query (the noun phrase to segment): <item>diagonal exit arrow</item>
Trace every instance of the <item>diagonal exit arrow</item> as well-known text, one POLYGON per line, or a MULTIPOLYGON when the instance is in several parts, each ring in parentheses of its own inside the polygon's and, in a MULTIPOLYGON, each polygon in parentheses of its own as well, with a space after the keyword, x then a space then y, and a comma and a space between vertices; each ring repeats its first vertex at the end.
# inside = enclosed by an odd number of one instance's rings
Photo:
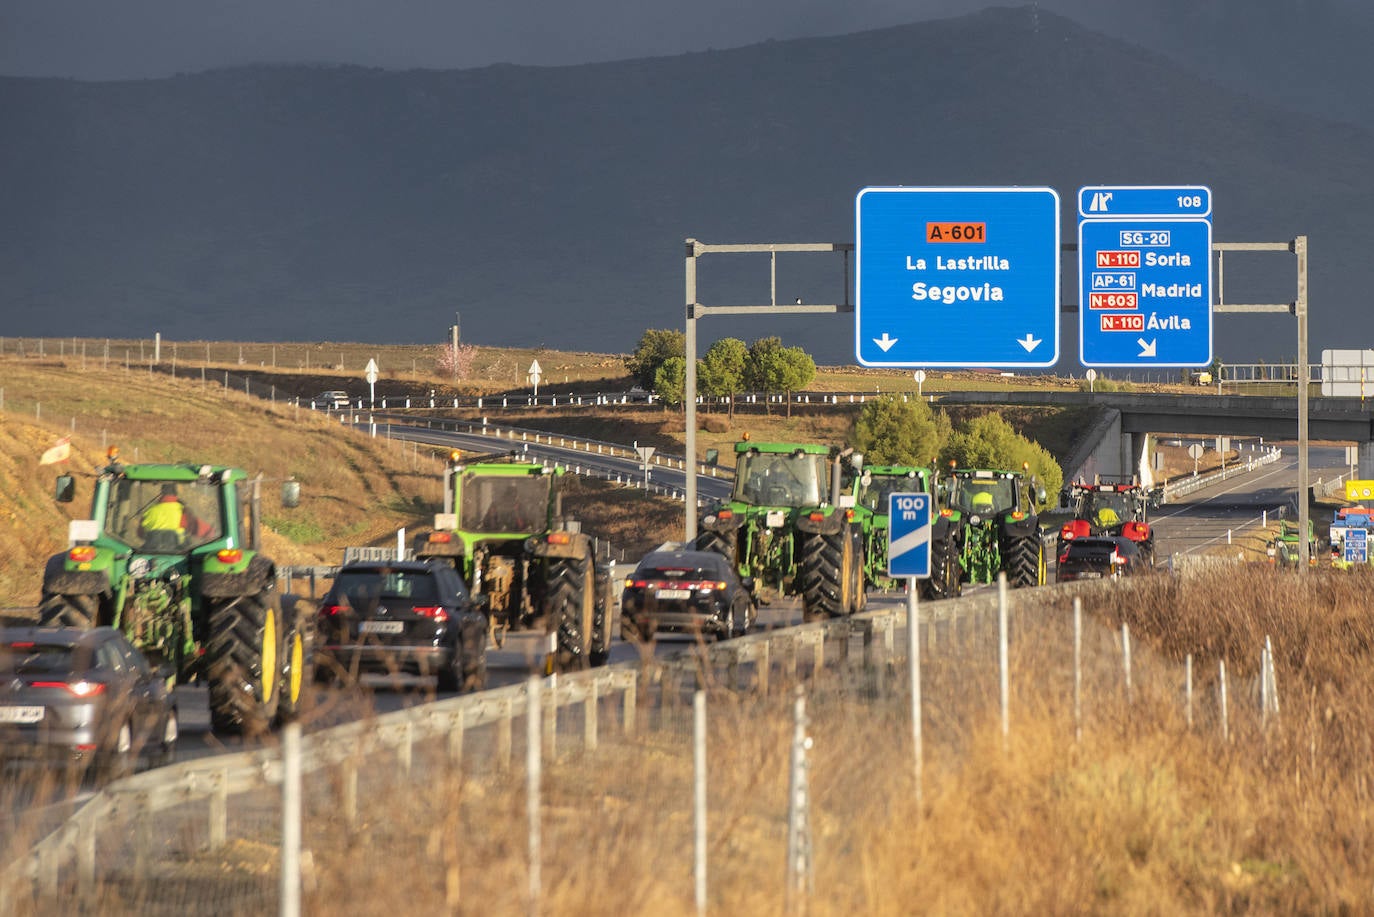
POLYGON ((929 543, 930 526, 923 526, 891 542, 889 546, 889 557, 898 557, 929 543))
POLYGON ((884 331, 882 337, 872 339, 875 344, 884 352, 889 351, 891 347, 897 343, 898 339, 890 337, 887 331, 884 331))
POLYGON ((1140 357, 1156 357, 1157 338, 1153 339, 1148 342, 1142 338, 1138 338, 1137 341, 1141 348, 1140 357))

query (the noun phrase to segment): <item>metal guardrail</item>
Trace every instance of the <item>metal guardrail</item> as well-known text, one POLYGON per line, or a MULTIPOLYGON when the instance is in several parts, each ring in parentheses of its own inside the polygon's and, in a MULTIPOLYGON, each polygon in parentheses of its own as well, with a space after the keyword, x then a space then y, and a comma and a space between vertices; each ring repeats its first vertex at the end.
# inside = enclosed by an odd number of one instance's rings
POLYGON ((1220 471, 1195 477, 1176 478, 1165 485, 1166 500, 1170 497, 1185 495, 1215 483, 1226 480, 1227 476, 1234 476, 1277 461, 1282 455, 1282 450, 1275 448, 1260 457, 1242 462, 1230 469, 1224 468, 1220 471))
MULTIPOLYGON (((620 694, 624 730, 633 731, 642 683, 665 692, 693 689, 712 671, 723 668, 733 680, 739 665, 754 664, 755 690, 767 691, 769 671, 778 663, 785 675, 795 675, 802 657, 814 670, 849 658, 850 637, 862 636, 864 665, 882 668, 895 657, 895 631, 906 614, 905 607, 886 607, 847 617, 757 633, 718 644, 697 645, 646 665, 628 662, 543 680, 541 702, 545 710, 583 705, 583 747, 596 748, 599 730, 598 701, 620 694), (837 647, 827 660, 827 643, 837 647)), ((227 844, 230 796, 280 786, 283 774, 280 749, 262 748, 183 763, 140 773, 109 784, 55 830, 0 873, 0 902, 5 889, 26 883, 49 891, 73 868, 80 888, 94 888, 97 844, 102 833, 127 834, 129 824, 186 804, 203 803, 211 850, 227 844)), ((494 724, 496 732, 492 753, 498 762, 509 763, 512 755, 513 720, 525 715, 527 685, 517 684, 426 704, 309 733, 302 741, 302 771, 307 774, 328 767, 343 767, 343 816, 351 820, 357 815, 357 767, 361 758, 383 749, 395 755, 408 773, 414 744, 445 737, 450 759, 461 759, 466 730, 494 724)), ((922 623, 981 613, 997 606, 996 592, 954 600, 922 603, 922 623)), ((1086 584, 1052 586, 1058 599, 1075 593, 1086 584)))
MULTIPOLYGON (((151 770, 108 784, 57 829, 0 874, 0 892, 15 882, 36 883, 40 888, 53 889, 64 871, 74 867, 80 888, 94 888, 97 843, 101 832, 127 832, 124 825, 188 803, 203 802, 211 848, 221 847, 228 840, 229 796, 280 785, 282 776, 281 752, 276 748, 223 755, 151 770)), ((523 714, 526 686, 520 684, 439 701, 333 727, 307 735, 302 742, 302 772, 310 773, 328 766, 344 766, 346 783, 356 785, 358 757, 383 749, 394 750, 407 772, 414 743, 444 735, 451 757, 461 757, 464 730, 493 723, 497 728, 496 754, 510 758, 513 718, 523 714)), ((568 675, 542 682, 546 709, 582 704, 589 711, 584 720, 584 743, 595 748, 598 724, 594 712, 599 698, 620 693, 627 723, 633 723, 639 674, 629 663, 568 675)))

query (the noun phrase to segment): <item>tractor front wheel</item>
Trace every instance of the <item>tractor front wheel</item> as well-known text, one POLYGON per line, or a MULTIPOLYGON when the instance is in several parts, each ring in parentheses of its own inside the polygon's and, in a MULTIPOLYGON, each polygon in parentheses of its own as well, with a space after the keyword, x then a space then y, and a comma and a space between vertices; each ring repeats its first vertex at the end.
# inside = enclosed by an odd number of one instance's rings
POLYGON ((1003 552, 1009 584, 1015 587, 1043 585, 1046 580, 1046 568, 1043 543, 1037 535, 1029 535, 1009 538, 1003 552))
POLYGON ((959 562, 959 548, 952 533, 945 537, 932 540, 930 547, 930 568, 931 576, 926 580, 924 588, 925 595, 928 599, 935 600, 959 597, 962 593, 962 573, 959 562))
POLYGON ((839 616, 850 609, 846 594, 850 585, 846 578, 849 572, 845 569, 846 553, 852 563, 852 552, 846 550, 845 533, 837 533, 833 535, 810 534, 803 537, 798 576, 801 587, 804 621, 822 620, 839 616))
POLYGON ((290 616, 292 620, 284 638, 281 662, 281 678, 278 690, 279 696, 276 718, 278 723, 285 723, 299 718, 305 708, 314 678, 309 615, 297 607, 290 616))
POLYGON ((91 629, 97 625, 99 608, 99 595, 54 595, 47 598, 39 608, 39 622, 42 627, 73 627, 83 629, 91 629))
POLYGON ((208 600, 210 637, 206 654, 209 703, 212 730, 217 733, 259 733, 267 730, 276 716, 280 702, 282 623, 280 603, 274 591, 264 590, 256 594, 208 600))

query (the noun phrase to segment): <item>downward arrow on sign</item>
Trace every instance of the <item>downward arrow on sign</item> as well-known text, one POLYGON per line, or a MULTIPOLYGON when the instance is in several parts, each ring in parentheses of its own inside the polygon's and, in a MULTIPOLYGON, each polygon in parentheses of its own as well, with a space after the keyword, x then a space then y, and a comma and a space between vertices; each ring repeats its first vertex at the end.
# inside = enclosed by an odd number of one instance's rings
POLYGON ((883 352, 887 352, 899 339, 890 337, 885 330, 881 338, 871 339, 883 352))
POLYGON ((1142 338, 1138 338, 1137 343, 1142 347, 1139 357, 1155 357, 1156 353, 1157 339, 1150 340, 1149 342, 1142 338))
POLYGON ((1017 339, 1017 343, 1021 345, 1028 353, 1033 352, 1036 347, 1042 342, 1041 339, 1034 339, 1031 333, 1027 333, 1024 339, 1017 339))

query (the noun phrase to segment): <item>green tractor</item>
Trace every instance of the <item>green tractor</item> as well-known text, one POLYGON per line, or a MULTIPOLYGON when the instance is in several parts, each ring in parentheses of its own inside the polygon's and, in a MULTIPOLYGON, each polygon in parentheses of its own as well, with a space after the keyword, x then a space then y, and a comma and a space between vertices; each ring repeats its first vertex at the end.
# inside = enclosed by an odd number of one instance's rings
MULTIPOLYGON (((911 466, 865 466, 852 482, 858 519, 864 533, 867 584, 876 589, 891 589, 897 583, 887 575, 888 564, 889 496, 894 493, 926 493, 936 496, 936 479, 932 470, 911 466)), ((930 577, 922 582, 923 595, 931 599, 953 598, 963 594, 959 561, 961 528, 952 523, 950 516, 933 511, 930 550, 930 577)))
MULTIPOLYGON (((49 559, 43 577, 40 623, 45 626, 116 626, 157 665, 169 665, 178 682, 207 684, 212 729, 217 733, 258 732, 299 713, 309 678, 309 614, 290 601, 287 615, 276 589, 276 565, 258 550, 257 491, 243 470, 207 465, 175 464, 122 465, 112 448, 109 462, 96 476, 90 518, 70 523, 70 549, 49 559)), ((57 481, 57 501, 70 502, 75 494, 75 478, 63 474, 57 481)))
POLYGON ((700 519, 697 549, 717 551, 734 561, 741 575, 753 578, 766 602, 773 594, 801 596, 805 621, 857 613, 865 608, 864 532, 856 517, 852 496, 841 494, 842 461, 852 453, 815 445, 742 442, 736 443, 736 472, 734 489, 728 501, 711 509, 700 519))
POLYGON ((455 450, 446 469, 445 512, 436 516, 433 531, 418 537, 414 551, 417 558, 441 558, 453 564, 476 596, 487 596, 492 642, 502 647, 507 633, 536 631, 556 635, 553 652, 546 658, 546 671, 567 671, 605 664, 609 658, 615 602, 609 564, 597 565, 592 538, 581 532, 579 523, 563 517, 558 481, 564 470, 539 463, 518 460, 515 452, 465 458, 455 450))
POLYGON ((941 482, 940 517, 958 529, 959 559, 963 579, 976 584, 992 583, 999 572, 1005 572, 1010 586, 1043 585, 1046 581, 1046 558, 1036 505, 1045 499, 1044 487, 1026 469, 1021 472, 990 470, 954 469, 941 482))

